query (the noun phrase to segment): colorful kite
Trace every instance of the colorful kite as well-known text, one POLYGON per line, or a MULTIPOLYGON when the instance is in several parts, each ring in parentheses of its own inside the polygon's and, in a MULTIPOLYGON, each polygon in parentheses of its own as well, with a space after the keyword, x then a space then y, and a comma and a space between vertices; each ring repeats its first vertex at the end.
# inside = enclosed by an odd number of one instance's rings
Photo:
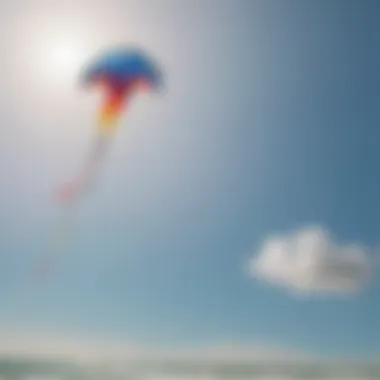
MULTIPOLYGON (((75 204, 84 195, 91 185, 98 170, 100 164, 108 148, 110 141, 117 129, 121 115, 127 108, 133 96, 142 91, 151 91, 161 89, 162 81, 162 75, 155 62, 140 50, 118 47, 103 53, 84 71, 82 81, 85 86, 96 87, 102 92, 103 100, 100 111, 95 140, 84 168, 74 180, 63 185, 56 194, 58 201, 65 206, 65 215, 56 231, 55 238, 55 256, 61 251, 67 239, 67 234, 70 232, 75 204)), ((50 255, 39 267, 37 276, 41 278, 49 275, 52 268, 53 259, 50 255)))
POLYGON ((98 135, 91 152, 86 166, 77 179, 67 184, 61 188, 58 194, 58 199, 62 202, 68 202, 76 200, 88 187, 105 152, 109 143, 111 137, 117 129, 118 122, 123 111, 125 111, 132 97, 137 93, 141 91, 147 91, 160 88, 161 84, 161 75, 156 64, 141 51, 132 50, 124 48, 118 48, 105 53, 95 60, 85 71, 83 77, 83 81, 86 86, 97 86, 103 94, 104 98, 99 117, 98 126, 98 135))

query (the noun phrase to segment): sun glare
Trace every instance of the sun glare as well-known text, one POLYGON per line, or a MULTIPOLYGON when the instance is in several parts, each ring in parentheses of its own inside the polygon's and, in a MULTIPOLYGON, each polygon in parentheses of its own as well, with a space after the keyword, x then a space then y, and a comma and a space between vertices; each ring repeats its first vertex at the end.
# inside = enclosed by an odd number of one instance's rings
POLYGON ((75 48, 75 46, 63 45, 53 49, 51 56, 51 62, 54 68, 61 72, 62 70, 66 70, 71 71, 76 68, 78 62, 78 58, 80 55, 78 49, 75 48))
POLYGON ((52 80, 60 81, 62 80, 67 81, 71 81, 75 79, 84 63, 86 56, 85 50, 78 39, 70 38, 54 41, 54 37, 50 46, 46 46, 45 54, 47 59, 46 62, 47 75, 48 73, 52 80))

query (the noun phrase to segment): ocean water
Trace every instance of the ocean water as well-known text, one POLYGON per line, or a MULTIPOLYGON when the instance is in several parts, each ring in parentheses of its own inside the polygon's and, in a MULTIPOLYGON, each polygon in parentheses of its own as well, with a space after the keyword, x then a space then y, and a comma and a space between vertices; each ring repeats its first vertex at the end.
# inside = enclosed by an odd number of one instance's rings
POLYGON ((350 363, 335 365, 309 364, 296 363, 288 364, 264 364, 256 363, 230 364, 220 362, 216 363, 182 362, 177 361, 171 362, 148 362, 144 361, 132 362, 96 362, 86 363, 66 360, 16 359, 2 358, 0 362, 0 380, 21 380, 25 379, 36 380, 91 380, 113 380, 130 379, 153 380, 194 380, 231 379, 246 380, 250 379, 265 380, 282 380, 293 379, 306 380, 310 379, 359 380, 380 379, 380 364, 367 364, 357 365, 350 363))

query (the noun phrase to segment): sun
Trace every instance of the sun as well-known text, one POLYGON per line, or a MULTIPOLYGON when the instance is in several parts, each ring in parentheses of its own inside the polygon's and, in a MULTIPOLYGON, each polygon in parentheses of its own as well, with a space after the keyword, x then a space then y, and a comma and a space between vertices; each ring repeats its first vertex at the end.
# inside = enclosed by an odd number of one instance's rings
POLYGON ((63 44, 52 49, 51 56, 51 62, 52 68, 60 72, 67 70, 68 71, 72 71, 76 69, 80 59, 80 51, 77 46, 68 44, 63 44))
POLYGON ((62 81, 71 81, 75 80, 81 69, 86 59, 87 52, 83 42, 78 38, 67 36, 68 37, 54 38, 52 37, 51 43, 46 46, 45 57, 46 55, 45 74, 50 76, 51 80, 62 83, 62 81))

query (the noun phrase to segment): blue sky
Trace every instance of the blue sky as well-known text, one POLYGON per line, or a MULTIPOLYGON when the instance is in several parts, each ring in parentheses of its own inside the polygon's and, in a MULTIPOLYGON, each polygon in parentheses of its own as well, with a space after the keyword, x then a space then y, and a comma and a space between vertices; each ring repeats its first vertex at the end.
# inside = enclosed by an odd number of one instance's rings
POLYGON ((60 9, 43 2, 22 2, 4 6, 2 30, 15 38, 12 47, 2 43, 4 84, 0 92, 1 141, 0 160, 0 243, 0 322, 5 330, 11 325, 139 344, 163 346, 204 346, 229 342, 256 346, 265 345, 326 355, 335 354, 376 355, 380 348, 379 316, 380 290, 374 268, 370 284, 357 292, 345 291, 319 294, 317 282, 300 297, 285 285, 294 278, 274 283, 268 278, 253 278, 247 269, 249 260, 259 255, 261 245, 275 234, 292 236, 304 228, 323 228, 340 247, 355 242, 369 263, 376 256, 379 243, 379 173, 380 161, 377 99, 380 56, 378 16, 379 4, 375 1, 280 1, 197 1, 178 4, 171 0, 158 4, 153 1, 105 2, 94 5, 68 3, 60 9), (83 204, 77 219, 77 228, 69 252, 62 257, 53 277, 43 290, 31 291, 27 303, 19 302, 31 264, 48 249, 48 238, 59 212, 50 197, 55 185, 78 168, 90 138, 96 103, 76 84, 77 76, 68 77, 66 85, 50 83, 43 75, 33 73, 34 51, 22 62, 20 57, 29 53, 21 41, 28 35, 28 9, 52 19, 62 18, 61 28, 71 30, 70 17, 83 18, 85 32, 104 29, 105 39, 90 41, 95 50, 107 43, 131 40, 151 51, 165 68, 167 90, 160 96, 139 99, 125 119, 103 171, 99 186, 83 204))

